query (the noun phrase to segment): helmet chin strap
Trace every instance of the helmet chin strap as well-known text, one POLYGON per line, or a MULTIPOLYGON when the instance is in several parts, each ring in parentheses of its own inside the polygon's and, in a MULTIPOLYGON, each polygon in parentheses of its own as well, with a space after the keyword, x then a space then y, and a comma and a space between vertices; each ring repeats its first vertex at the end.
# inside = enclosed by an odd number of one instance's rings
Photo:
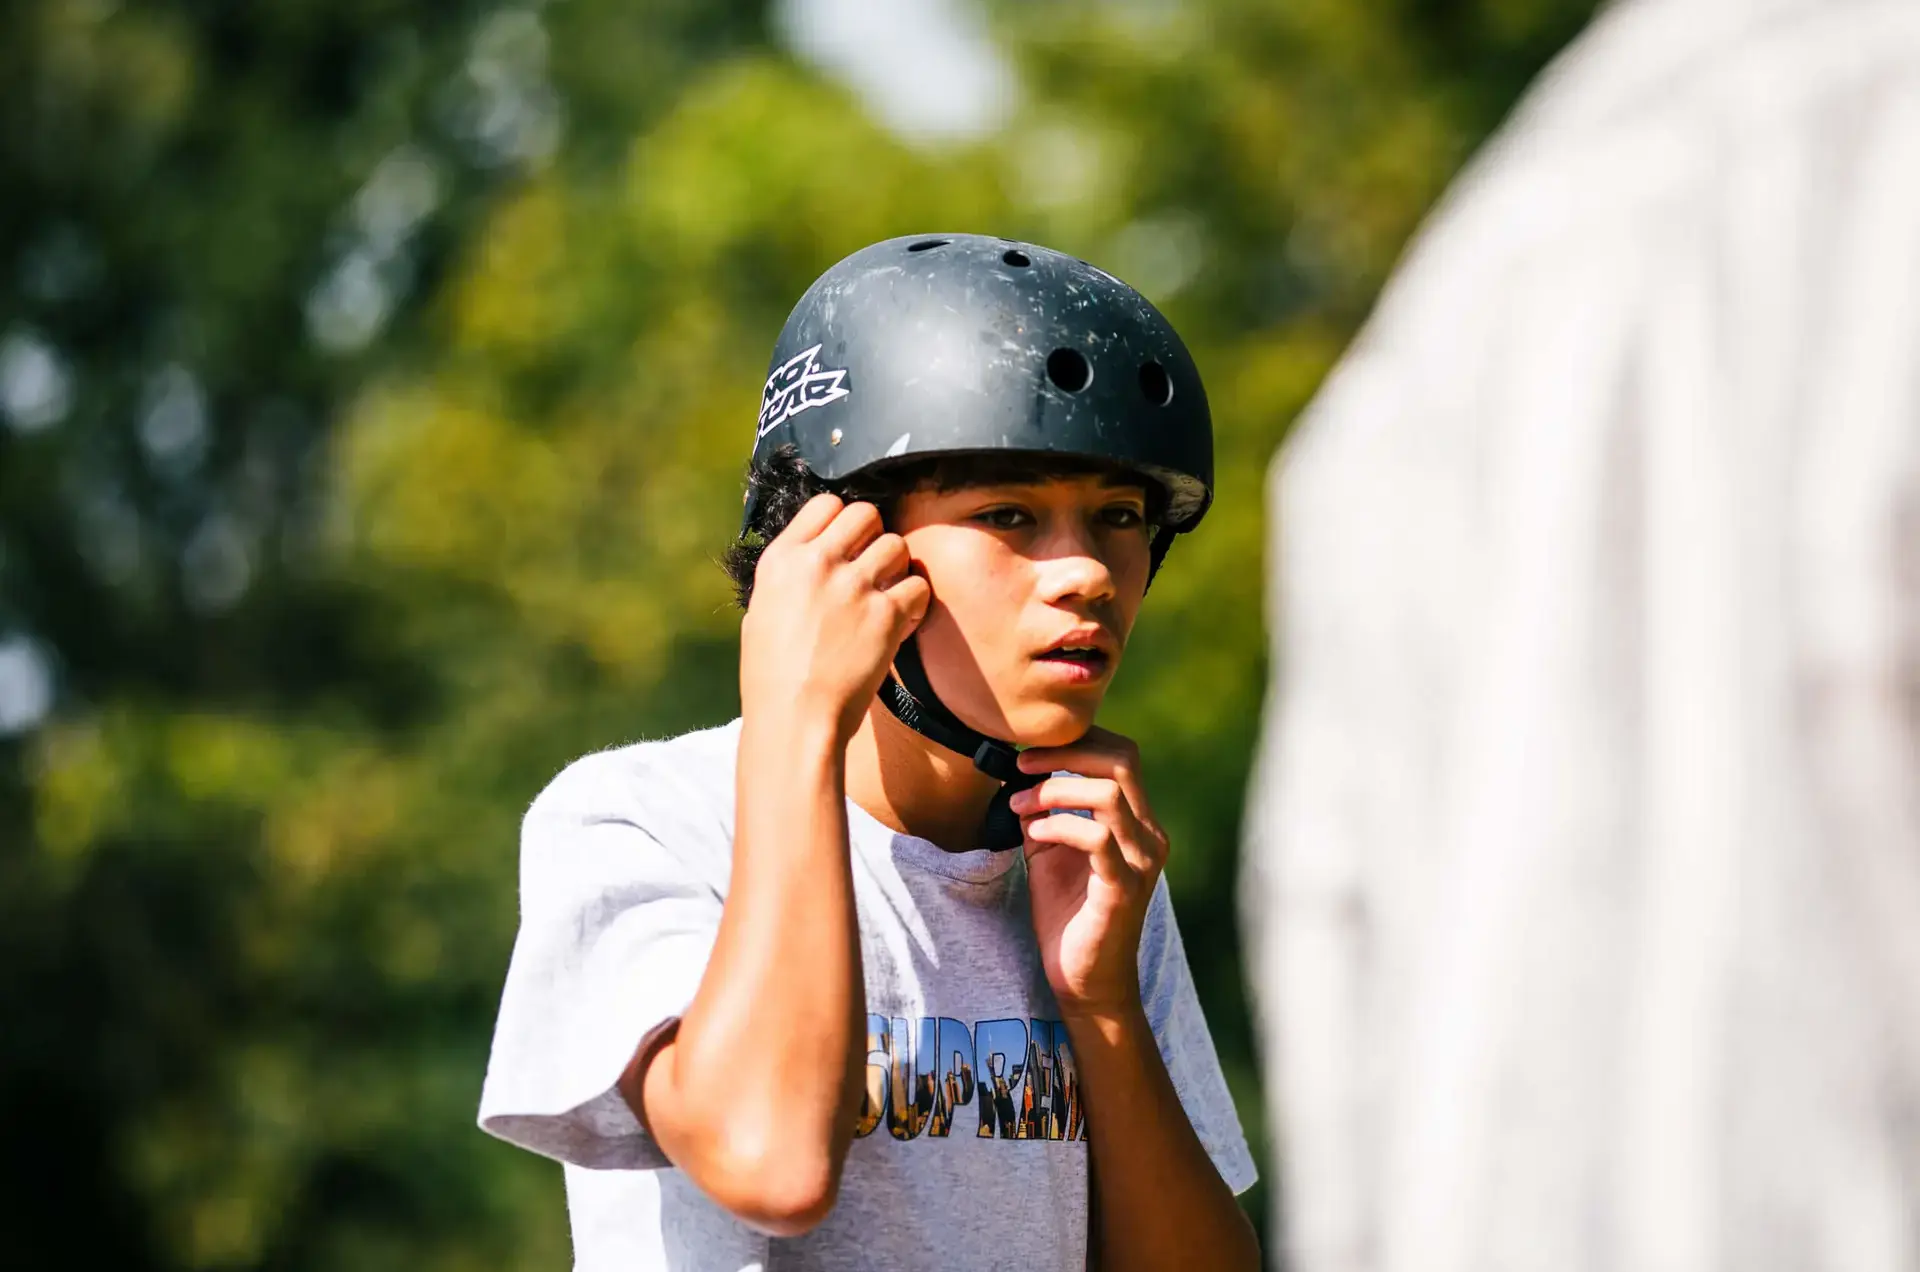
MULTIPOLYGON (((1003 783, 990 804, 981 830, 980 847, 999 850, 1020 846, 1023 838, 1019 820, 1007 804, 1013 794, 1039 783, 1046 775, 1022 773, 1017 764, 1018 749, 1014 745, 984 735, 962 723, 939 699, 929 681, 914 637, 910 635, 902 644, 896 656, 893 669, 882 684, 879 697, 895 717, 912 730, 948 750, 970 758, 978 770, 1003 783)), ((1176 535, 1164 527, 1155 533, 1150 545, 1149 587, 1176 535)))
POLYGON ((879 697, 893 715, 906 726, 944 748, 970 758, 978 770, 1004 783, 989 804, 978 846, 996 851, 1016 847, 1023 841, 1019 820, 1007 804, 1013 794, 1036 784, 1046 775, 1022 773, 1017 764, 1018 750, 1012 744, 989 737, 965 725, 937 698, 927 677, 914 637, 908 636, 897 653, 893 670, 882 684, 879 697))

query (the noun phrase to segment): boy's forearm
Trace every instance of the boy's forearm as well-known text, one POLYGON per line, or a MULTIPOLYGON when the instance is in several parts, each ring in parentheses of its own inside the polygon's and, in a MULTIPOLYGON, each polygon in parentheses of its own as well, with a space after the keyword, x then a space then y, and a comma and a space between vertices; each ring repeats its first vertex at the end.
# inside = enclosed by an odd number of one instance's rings
POLYGON ((1259 1269, 1260 1253, 1253 1229, 1194 1132, 1162 1059, 1144 1011, 1137 1007, 1117 1015, 1066 1021, 1087 1107, 1094 1222, 1089 1233, 1090 1265, 1105 1272, 1137 1268, 1259 1269))
POLYGON ((741 729, 732 876, 716 942, 699 988, 674 1037, 647 1065, 639 1104, 664 1152, 724 1207, 770 1232, 804 1231, 830 1208, 850 1138, 863 1067, 864 991, 854 907, 844 795, 844 748, 831 719, 814 719, 797 710, 772 718, 746 718, 741 729))

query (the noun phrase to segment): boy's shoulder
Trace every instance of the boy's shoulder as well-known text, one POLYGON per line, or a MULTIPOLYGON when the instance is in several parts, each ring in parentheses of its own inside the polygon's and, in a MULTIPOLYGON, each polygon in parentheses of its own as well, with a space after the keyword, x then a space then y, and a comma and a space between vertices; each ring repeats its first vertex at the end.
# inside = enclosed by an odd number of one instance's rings
POLYGON ((632 742, 588 753, 567 764, 537 795, 526 813, 528 824, 628 822, 657 833, 660 820, 681 821, 690 816, 706 821, 705 813, 723 811, 728 824, 731 819, 739 721, 665 738, 632 742))

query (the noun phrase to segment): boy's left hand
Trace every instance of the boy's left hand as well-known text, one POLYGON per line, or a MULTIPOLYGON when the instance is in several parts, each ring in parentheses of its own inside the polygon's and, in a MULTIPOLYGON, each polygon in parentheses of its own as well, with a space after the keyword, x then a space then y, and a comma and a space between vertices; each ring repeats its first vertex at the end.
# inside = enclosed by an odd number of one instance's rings
POLYGON ((1025 772, 1070 771, 1081 776, 1052 776, 1010 798, 1010 809, 1022 819, 1033 923, 1046 975, 1063 1012, 1070 1017, 1112 1015, 1138 1008, 1138 946, 1146 912, 1169 849, 1166 836, 1154 819, 1140 779, 1138 749, 1130 739, 1096 727, 1073 746, 1028 749, 1019 756, 1025 772), (1054 810, 1087 810, 1089 818, 1054 810))

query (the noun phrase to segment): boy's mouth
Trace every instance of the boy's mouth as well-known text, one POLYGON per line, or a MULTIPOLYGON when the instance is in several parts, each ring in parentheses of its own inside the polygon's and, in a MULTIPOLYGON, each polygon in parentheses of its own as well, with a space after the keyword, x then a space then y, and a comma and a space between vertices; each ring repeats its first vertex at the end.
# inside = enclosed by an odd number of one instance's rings
POLYGON ((1110 660, 1106 652, 1096 647, 1088 646, 1069 646, 1047 651, 1038 656, 1043 660, 1073 663, 1094 670, 1104 670, 1110 660))
POLYGON ((1117 642, 1105 628, 1095 624, 1085 624, 1065 633, 1035 657, 1039 660, 1054 664, 1070 683, 1089 684, 1104 678, 1117 658, 1117 642))

